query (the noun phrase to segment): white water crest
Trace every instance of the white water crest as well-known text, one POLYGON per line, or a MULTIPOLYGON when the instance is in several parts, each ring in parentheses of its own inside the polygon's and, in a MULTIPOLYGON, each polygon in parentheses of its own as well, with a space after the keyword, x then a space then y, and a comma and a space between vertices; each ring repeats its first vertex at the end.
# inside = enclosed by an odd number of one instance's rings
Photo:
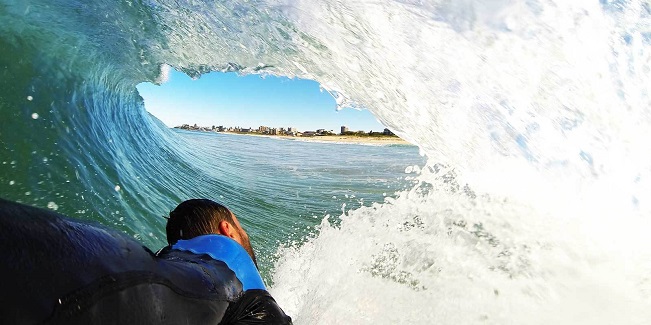
POLYGON ((646 148, 646 135, 650 123, 649 104, 650 19, 648 1, 505 1, 348 1, 275 0, 202 4, 194 2, 186 8, 179 8, 179 3, 162 1, 154 7, 164 27, 165 51, 155 50, 153 59, 195 75, 211 70, 237 70, 246 73, 268 73, 314 79, 334 95, 339 105, 368 108, 382 122, 404 138, 419 145, 434 163, 444 163, 457 169, 461 177, 475 188, 508 196, 517 195, 545 207, 568 195, 571 203, 588 192, 590 203, 608 204, 615 212, 621 209, 650 212, 651 208, 644 198, 651 193, 648 180, 651 155, 646 148))
POLYGON ((646 230, 624 223, 604 226, 599 215, 590 221, 588 215, 572 215, 577 209, 553 213, 534 208, 529 203, 515 199, 475 193, 458 187, 445 169, 427 168, 419 178, 423 181, 419 186, 383 203, 347 212, 339 226, 334 226, 324 219, 317 237, 300 246, 289 246, 280 250, 275 269, 273 294, 299 324, 330 324, 341 323, 364 324, 647 324, 650 318, 649 249, 644 244, 646 230))
POLYGON ((273 8, 295 26, 292 53, 272 69, 276 73, 313 78, 336 95, 340 104, 366 107, 401 136, 419 145, 431 160, 418 177, 421 185, 375 207, 347 211, 338 227, 324 221, 318 235, 303 246, 282 249, 276 266, 274 294, 300 324, 352 323, 529 324, 647 324, 651 322, 651 294, 650 179, 651 153, 647 145, 651 120, 649 95, 651 52, 649 45, 649 1, 448 1, 303 1, 273 2, 273 8))

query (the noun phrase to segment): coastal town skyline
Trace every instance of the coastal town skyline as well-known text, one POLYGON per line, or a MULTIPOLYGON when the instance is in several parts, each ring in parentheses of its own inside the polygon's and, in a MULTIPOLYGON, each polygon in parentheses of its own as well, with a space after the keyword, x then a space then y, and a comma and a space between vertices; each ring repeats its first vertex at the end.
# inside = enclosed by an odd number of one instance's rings
POLYGON ((167 81, 159 86, 148 83, 139 84, 137 88, 144 101, 146 110, 169 127, 186 124, 193 125, 197 120, 206 125, 237 125, 243 128, 254 128, 261 125, 291 126, 303 130, 312 130, 321 129, 336 130, 342 125, 348 125, 351 130, 380 131, 386 128, 367 110, 359 110, 347 108, 337 111, 335 101, 329 93, 321 89, 318 83, 312 80, 290 79, 282 77, 253 75, 239 76, 234 73, 209 73, 194 81, 183 73, 171 70, 167 81))
POLYGON ((372 130, 367 132, 363 130, 352 131, 348 127, 344 125, 339 128, 339 134, 334 130, 327 130, 322 128, 313 130, 299 130, 295 127, 279 127, 260 126, 256 129, 251 127, 247 128, 243 128, 238 126, 232 127, 231 126, 225 127, 222 125, 200 126, 196 123, 192 125, 188 124, 182 124, 173 128, 191 131, 211 132, 246 133, 266 135, 277 135, 303 137, 321 136, 342 135, 369 136, 386 136, 397 137, 390 129, 384 127, 382 131, 374 131, 372 130))

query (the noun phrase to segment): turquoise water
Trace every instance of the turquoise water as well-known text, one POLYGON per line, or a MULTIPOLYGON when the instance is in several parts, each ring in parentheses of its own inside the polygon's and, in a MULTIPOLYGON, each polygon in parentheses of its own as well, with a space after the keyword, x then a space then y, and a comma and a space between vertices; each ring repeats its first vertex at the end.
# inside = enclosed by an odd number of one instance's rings
POLYGON ((265 251, 264 271, 273 295, 298 324, 649 324, 651 319, 651 200, 651 153, 648 149, 651 108, 651 18, 648 1, 592 1, 516 0, 512 1, 310 0, 198 1, 0 0, 0 196, 124 230, 152 248, 163 244, 164 215, 178 202, 188 197, 218 197, 240 214, 258 249, 265 251), (163 83, 172 68, 194 77, 210 71, 269 74, 315 80, 336 99, 338 107, 365 107, 396 133, 419 147, 381 148, 303 143, 172 132, 148 114, 135 86, 143 82, 163 83))
POLYGON ((274 254, 280 244, 294 244, 317 232, 315 228, 328 215, 335 222, 344 211, 370 205, 375 202, 382 202, 396 193, 412 187, 414 182, 413 175, 405 173, 405 167, 413 165, 424 165, 426 160, 414 145, 401 145, 379 146, 352 144, 320 143, 251 136, 182 131, 174 130, 196 154, 192 163, 204 172, 205 176, 193 181, 191 186, 202 188, 208 196, 225 204, 240 218, 243 225, 250 235, 266 271, 272 264, 274 254))

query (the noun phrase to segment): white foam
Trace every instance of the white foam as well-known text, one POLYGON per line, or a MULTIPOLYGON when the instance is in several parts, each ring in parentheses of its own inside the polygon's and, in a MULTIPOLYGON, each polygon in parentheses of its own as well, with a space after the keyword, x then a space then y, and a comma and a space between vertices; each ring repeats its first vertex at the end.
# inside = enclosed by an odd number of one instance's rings
MULTIPOLYGON (((460 191, 452 191, 449 185, 438 180, 432 188, 426 183, 384 203, 347 212, 339 227, 332 226, 326 219, 322 222, 319 235, 302 246, 282 248, 275 270, 273 295, 299 324, 326 324, 341 323, 364 324, 472 324, 476 323, 499 324, 644 324, 650 319, 649 302, 651 265, 647 238, 644 233, 649 226, 649 221, 639 217, 633 224, 615 224, 601 232, 589 227, 595 224, 572 215, 576 209, 539 210, 513 199, 477 193, 475 199, 460 191)), ((600 220, 605 215, 595 214, 594 219, 600 220)), ((434 173, 441 177, 445 172, 434 173)))
POLYGON ((159 70, 160 68, 160 72, 158 76, 155 81, 156 84, 162 84, 166 83, 169 79, 170 78, 171 68, 169 65, 165 64, 161 64, 159 70))
POLYGON ((423 184, 384 204, 349 212, 339 228, 324 223, 318 236, 300 248, 282 249, 276 268, 274 294, 296 315, 297 323, 314 324, 346 323, 533 324, 645 324, 651 322, 650 275, 651 238, 643 233, 650 227, 649 212, 651 151, 646 148, 651 120, 649 95, 651 52, 645 33, 650 29, 643 1, 614 4, 591 1, 437 1, 427 4, 409 1, 365 1, 329 2, 303 0, 286 2, 283 10, 289 19, 329 51, 326 57, 304 57, 326 89, 337 89, 338 96, 367 107, 403 137, 419 145, 430 158, 430 164, 443 163, 454 168, 438 172, 423 167, 423 184), (473 200, 461 190, 467 182, 476 195, 473 200), (423 225, 405 230, 417 217, 423 225), (460 184, 458 189, 447 188, 451 179, 460 184), (442 175, 453 170, 456 175, 446 181, 442 175), (453 225, 461 219, 465 227, 453 225))

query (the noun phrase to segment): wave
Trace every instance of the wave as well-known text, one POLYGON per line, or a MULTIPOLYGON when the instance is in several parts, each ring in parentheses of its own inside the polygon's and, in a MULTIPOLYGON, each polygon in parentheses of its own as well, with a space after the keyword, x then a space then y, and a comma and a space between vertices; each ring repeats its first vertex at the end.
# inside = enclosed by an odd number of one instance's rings
POLYGON ((347 210, 339 223, 323 222, 316 237, 281 249, 273 272, 274 292, 300 323, 327 323, 343 320, 359 323, 648 323, 651 288, 648 229, 651 155, 646 145, 649 126, 650 38, 649 2, 645 1, 411 1, 332 1, 294 0, 197 2, 189 1, 0 1, 0 196, 57 210, 119 227, 152 246, 164 241, 162 216, 172 203, 188 197, 236 194, 232 184, 216 178, 201 155, 147 114, 134 85, 143 82, 162 83, 170 66, 196 78, 209 71, 231 71, 301 77, 318 81, 344 107, 365 107, 400 136, 418 145, 430 160, 417 174, 419 185, 373 206, 347 210))

